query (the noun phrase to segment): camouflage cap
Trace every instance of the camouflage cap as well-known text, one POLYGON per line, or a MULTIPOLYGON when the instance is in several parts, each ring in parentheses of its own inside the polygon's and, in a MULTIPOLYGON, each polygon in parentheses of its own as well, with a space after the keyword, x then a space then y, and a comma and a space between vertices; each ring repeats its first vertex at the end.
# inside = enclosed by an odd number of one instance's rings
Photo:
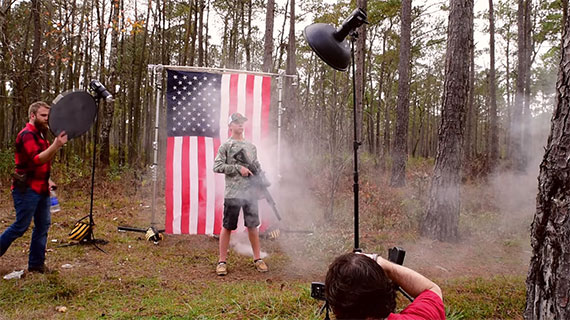
POLYGON ((248 120, 246 117, 239 113, 234 113, 229 117, 228 124, 230 124, 235 121, 239 121, 244 122, 248 120))

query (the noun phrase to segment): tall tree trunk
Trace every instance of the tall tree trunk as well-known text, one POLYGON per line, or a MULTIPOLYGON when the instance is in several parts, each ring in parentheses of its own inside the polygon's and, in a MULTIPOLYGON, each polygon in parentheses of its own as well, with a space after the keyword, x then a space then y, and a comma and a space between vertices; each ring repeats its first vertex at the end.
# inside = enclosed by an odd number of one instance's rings
POLYGON ((526 68, 525 64, 526 60, 525 51, 526 44, 525 37, 525 18, 524 9, 526 0, 518 0, 517 25, 518 30, 517 35, 518 39, 517 40, 518 51, 517 56, 517 74, 515 100, 513 108, 511 128, 511 146, 510 151, 511 161, 513 168, 516 172, 522 172, 525 170, 524 166, 525 162, 522 150, 523 127, 524 93, 525 84, 524 81, 526 78, 525 74, 526 68))
POLYGON ((283 60, 283 56, 286 46, 284 42, 284 36, 287 19, 286 19, 289 6, 289 0, 286 0, 286 4, 284 8, 285 12, 284 11, 284 16, 283 23, 281 28, 279 44, 279 53, 280 54, 276 55, 276 60, 274 64, 273 64, 275 69, 281 69, 282 62, 283 60))
MULTIPOLYGON (((532 7, 532 0, 526 0, 525 4, 524 13, 524 57, 525 61, 524 66, 524 98, 523 121, 522 145, 525 146, 524 150, 532 146, 531 135, 531 126, 532 117, 530 109, 531 99, 530 95, 531 93, 530 89, 531 81, 531 70, 533 50, 532 29, 531 15, 532 7)), ((522 167, 525 171, 529 164, 530 152, 523 152, 522 167)))
MULTIPOLYGON (((284 88, 286 96, 287 105, 287 109, 285 113, 285 118, 288 138, 292 141, 296 141, 298 137, 295 135, 299 132, 295 128, 297 121, 298 108, 297 103, 297 88, 293 84, 293 80, 290 76, 284 79, 284 88)), ((289 36, 287 50, 287 55, 286 74, 291 75, 297 75, 296 54, 295 21, 295 0, 290 0, 290 7, 289 36)))
POLYGON ((42 93, 42 89, 41 87, 43 74, 40 70, 44 68, 40 60, 41 58, 42 36, 41 13, 41 0, 31 0, 32 7, 31 10, 32 16, 32 20, 34 28, 33 39, 32 52, 29 76, 30 88, 27 95, 29 96, 31 102, 41 99, 42 93))
POLYGON ((511 94, 511 86, 510 51, 510 41, 511 43, 510 34, 510 24, 507 32, 505 52, 505 60, 506 73, 505 77, 506 87, 505 89, 506 93, 507 115, 507 119, 505 122, 505 149, 506 147, 505 154, 508 156, 505 158, 509 158, 511 147, 510 139, 511 135, 511 126, 512 122, 513 106, 511 94))
POLYGON ((524 315, 526 319, 570 319, 570 308, 568 308, 570 285, 570 223, 569 215, 570 189, 570 164, 568 160, 570 156, 570 133, 567 128, 570 127, 570 59, 570 24, 567 19, 564 27, 563 46, 561 50, 561 59, 557 85, 556 104, 552 119, 552 125, 544 157, 540 166, 537 201, 537 208, 531 228, 531 244, 533 253, 526 282, 527 292, 526 306, 524 315))
POLYGON ((199 0, 198 3, 199 16, 198 29, 198 64, 197 62, 198 67, 200 67, 204 66, 205 46, 206 46, 204 42, 204 11, 205 7, 204 0, 199 0))
POLYGON ((246 1, 242 2, 242 12, 243 10, 242 19, 242 40, 246 58, 246 70, 252 70, 252 57, 251 59, 252 53, 252 36, 251 38, 252 31, 251 18, 252 20, 253 9, 252 7, 253 5, 251 0, 246 1), (247 22, 245 22, 246 16, 244 5, 247 5, 247 22), (247 27, 246 31, 243 29, 247 27))
POLYGON ((398 73, 399 75, 398 86, 397 116, 392 158, 393 158, 392 172, 390 185, 394 187, 401 187, 405 186, 406 182, 405 176, 406 172, 406 165, 408 153, 408 134, 409 114, 410 68, 411 36, 411 0, 402 0, 401 13, 401 26, 400 47, 398 73))
MULTIPOLYGON (((187 65, 189 52, 189 47, 191 44, 192 25, 193 5, 194 1, 190 1, 187 6, 189 6, 185 24, 185 33, 183 39, 183 44, 182 54, 180 55, 180 59, 179 63, 184 66, 187 65)), ((189 63, 192 64, 192 62, 189 63)))
POLYGON ((469 37, 469 58, 470 64, 469 73, 468 96, 466 113, 462 156, 463 158, 464 168, 469 168, 475 155, 476 146, 477 140, 476 129, 475 105, 474 100, 475 96, 474 92, 475 84, 475 49, 473 33, 469 37))
POLYGON ((433 177, 431 183, 429 204, 421 229, 423 235, 443 241, 456 241, 459 237, 458 229, 460 208, 460 182, 461 146, 463 135, 463 119, 465 111, 464 107, 467 100, 469 64, 469 38, 473 28, 473 0, 450 0, 450 9, 446 58, 446 71, 442 110, 442 122, 439 130, 438 149, 433 177))
MULTIPOLYGON (((111 13, 112 18, 111 39, 111 44, 109 56, 109 74, 110 72, 109 80, 106 86, 109 91, 113 94, 116 83, 117 85, 118 71, 118 37, 120 28, 119 21, 120 10, 121 4, 121 0, 112 0, 111 13)), ((100 134, 101 142, 100 146, 101 150, 100 157, 101 166, 108 167, 110 164, 110 133, 113 121, 114 107, 114 102, 109 102, 105 101, 103 105, 104 107, 100 134)))
POLYGON ((273 39, 274 19, 275 4, 275 0, 268 0, 267 4, 265 24, 264 47, 263 62, 262 71, 267 72, 271 72, 272 70, 273 39))
POLYGON ((497 110, 496 87, 495 55, 495 32, 494 15, 493 0, 489 0, 489 23, 490 27, 489 31, 490 35, 490 71, 489 78, 490 110, 489 146, 488 165, 489 170, 494 170, 497 164, 498 156, 498 119, 497 110))

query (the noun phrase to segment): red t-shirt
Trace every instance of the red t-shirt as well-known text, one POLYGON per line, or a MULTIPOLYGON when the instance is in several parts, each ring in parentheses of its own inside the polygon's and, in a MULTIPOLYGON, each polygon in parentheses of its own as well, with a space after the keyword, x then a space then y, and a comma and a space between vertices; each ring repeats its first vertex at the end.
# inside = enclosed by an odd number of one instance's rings
POLYGON ((397 314, 390 314, 387 319, 390 320, 436 320, 445 319, 445 311, 443 301, 437 294, 430 290, 425 290, 409 305, 401 312, 397 314))
MULTIPOLYGON (((50 165, 50 161, 43 164, 40 163, 39 154, 49 147, 49 143, 32 123, 27 123, 25 128, 21 130, 17 137, 16 141, 15 164, 17 173, 27 175, 27 184, 32 190, 39 194, 49 194, 49 189, 50 165)), ((11 189, 15 189, 13 185, 11 189)))

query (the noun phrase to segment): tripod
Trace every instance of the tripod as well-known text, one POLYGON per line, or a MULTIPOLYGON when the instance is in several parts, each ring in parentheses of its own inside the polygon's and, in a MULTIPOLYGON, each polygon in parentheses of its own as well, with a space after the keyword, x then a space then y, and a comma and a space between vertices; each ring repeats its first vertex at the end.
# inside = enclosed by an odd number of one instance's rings
MULTIPOLYGON (((93 217, 93 203, 94 191, 95 171, 96 161, 97 141, 98 117, 96 114, 95 119, 95 124, 93 132, 93 151, 91 177, 90 198, 90 207, 89 214, 78 221, 74 229, 69 236, 69 240, 78 240, 78 242, 67 244, 63 246, 70 246, 80 244, 92 244, 99 250, 106 253, 103 249, 98 246, 98 244, 105 244, 109 242, 102 239, 96 239, 93 231, 95 223, 93 217), (89 218, 88 223, 81 222, 84 218, 89 218)), ((101 98, 98 94, 95 98, 96 109, 98 112, 101 98)))

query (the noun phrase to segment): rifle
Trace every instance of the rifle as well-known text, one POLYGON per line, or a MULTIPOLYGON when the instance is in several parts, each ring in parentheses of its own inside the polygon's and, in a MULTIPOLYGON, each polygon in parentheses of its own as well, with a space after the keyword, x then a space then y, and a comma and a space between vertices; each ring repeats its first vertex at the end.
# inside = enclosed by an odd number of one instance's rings
POLYGON ((258 164, 252 162, 247 155, 243 148, 234 155, 234 159, 241 165, 249 169, 253 174, 252 181, 254 186, 260 190, 263 196, 266 200, 271 206, 275 215, 280 222, 281 218, 277 209, 276 204, 273 198, 269 192, 267 188, 270 184, 266 178, 264 172, 260 168, 258 164))

